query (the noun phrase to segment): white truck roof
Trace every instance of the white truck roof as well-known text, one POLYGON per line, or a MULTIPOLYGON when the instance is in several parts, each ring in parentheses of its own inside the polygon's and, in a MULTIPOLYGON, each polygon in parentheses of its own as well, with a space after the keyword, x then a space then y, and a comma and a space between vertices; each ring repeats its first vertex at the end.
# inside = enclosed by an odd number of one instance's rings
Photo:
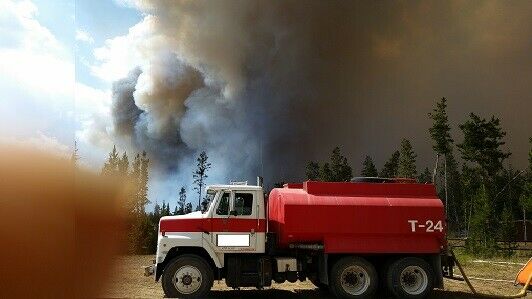
POLYGON ((259 191, 263 189, 261 186, 249 185, 223 185, 217 184, 219 185, 211 185, 206 188, 209 189, 213 189, 220 190, 224 189, 237 190, 255 190, 253 191, 259 190, 259 191))

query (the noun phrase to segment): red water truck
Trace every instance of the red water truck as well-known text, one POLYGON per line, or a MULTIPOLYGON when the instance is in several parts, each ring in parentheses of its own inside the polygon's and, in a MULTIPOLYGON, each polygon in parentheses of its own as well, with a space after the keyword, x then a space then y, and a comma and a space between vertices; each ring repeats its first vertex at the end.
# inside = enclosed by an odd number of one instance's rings
POLYGON ((216 185, 207 187, 208 209, 184 215, 163 217, 160 221, 156 258, 153 265, 146 267, 146 275, 154 274, 156 281, 162 280, 162 287, 167 297, 203 297, 211 289, 214 280, 224 279, 227 286, 237 289, 241 287, 254 287, 262 289, 276 283, 303 281, 308 279, 316 286, 330 291, 339 298, 370 298, 379 290, 386 290, 398 298, 425 298, 435 288, 443 288, 443 276, 453 270, 446 253, 446 225, 443 205, 432 184, 419 184, 409 180, 385 179, 365 179, 361 182, 320 182, 308 181, 301 184, 287 184, 270 192, 267 201, 262 187, 244 184, 216 185))

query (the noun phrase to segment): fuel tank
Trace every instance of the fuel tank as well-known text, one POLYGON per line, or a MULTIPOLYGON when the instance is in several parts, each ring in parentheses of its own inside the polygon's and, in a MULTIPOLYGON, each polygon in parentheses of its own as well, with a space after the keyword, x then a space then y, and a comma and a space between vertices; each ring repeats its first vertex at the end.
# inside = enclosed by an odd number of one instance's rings
POLYGON ((436 192, 434 185, 430 184, 407 183, 321 182, 308 181, 301 184, 288 184, 281 188, 272 189, 268 199, 268 230, 275 233, 279 247, 287 248, 292 244, 321 244, 326 253, 413 253, 426 254, 439 253, 446 245, 446 225, 444 207, 436 192))

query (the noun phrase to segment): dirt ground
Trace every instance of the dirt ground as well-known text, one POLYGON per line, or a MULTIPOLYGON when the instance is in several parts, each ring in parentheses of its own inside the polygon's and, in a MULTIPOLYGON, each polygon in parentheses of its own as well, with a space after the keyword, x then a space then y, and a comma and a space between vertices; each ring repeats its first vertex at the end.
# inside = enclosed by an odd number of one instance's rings
MULTIPOLYGON (((142 267, 149 264, 154 256, 121 256, 117 260, 112 277, 107 288, 102 292, 102 297, 111 298, 160 298, 164 296, 160 283, 156 283, 152 277, 144 277, 142 267)), ((321 292, 308 281, 295 283, 273 284, 271 288, 263 290, 250 289, 234 290, 225 286, 224 282, 215 282, 209 298, 251 298, 255 299, 264 298, 332 298, 327 293, 321 292)), ((467 274, 474 277, 507 280, 513 280, 521 266, 512 264, 493 264, 481 262, 476 262, 470 258, 466 258, 463 262, 467 274)), ((469 292, 464 282, 449 280, 445 279, 445 290, 435 290, 430 298, 475 298, 469 292)), ((473 284, 478 291, 493 294, 513 294, 518 292, 519 288, 508 282, 489 282, 474 280, 473 284)), ((516 263, 523 263, 527 262, 527 257, 520 257, 510 260, 516 263)))

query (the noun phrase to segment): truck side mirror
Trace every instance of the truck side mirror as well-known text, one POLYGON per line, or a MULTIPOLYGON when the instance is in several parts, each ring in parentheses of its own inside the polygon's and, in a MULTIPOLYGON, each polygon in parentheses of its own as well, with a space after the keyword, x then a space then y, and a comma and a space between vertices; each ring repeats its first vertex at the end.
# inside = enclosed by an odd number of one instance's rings
POLYGON ((237 216, 238 215, 236 210, 231 210, 229 213, 229 215, 233 216, 237 216))

